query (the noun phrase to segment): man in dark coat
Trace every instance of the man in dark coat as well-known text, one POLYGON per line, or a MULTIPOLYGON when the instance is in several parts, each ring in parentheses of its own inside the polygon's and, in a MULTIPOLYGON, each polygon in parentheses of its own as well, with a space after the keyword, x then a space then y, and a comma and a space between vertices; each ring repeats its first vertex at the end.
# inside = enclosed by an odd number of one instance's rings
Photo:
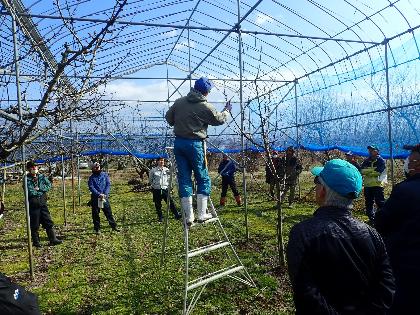
POLYGON ((284 180, 284 188, 282 191, 282 200, 285 195, 289 192, 288 201, 289 208, 291 208, 295 197, 295 190, 299 174, 302 172, 302 165, 298 159, 295 155, 295 151, 293 147, 288 147, 286 150, 286 156, 280 159, 278 164, 280 177, 284 180))
POLYGON ((412 150, 409 156, 407 173, 408 178, 394 187, 389 198, 385 203, 384 207, 377 213, 375 220, 375 226, 384 238, 396 281, 397 288, 393 305, 389 314, 420 314, 420 308, 419 303, 420 291, 419 287, 420 283, 420 144, 413 146, 406 146, 405 148, 412 150))
POLYGON ((315 211, 314 216, 294 226, 291 231, 287 248, 287 254, 289 273, 293 291, 296 310, 297 315, 303 314, 314 315, 318 314, 363 315, 385 314, 392 302, 395 286, 390 264, 383 241, 375 229, 353 217, 351 213, 353 199, 357 198, 362 188, 362 177, 358 170, 348 162, 340 159, 335 159, 326 163, 324 167, 315 167, 311 173, 315 175, 316 193, 316 201, 320 207, 315 211))
POLYGON ((268 161, 265 168, 265 180, 268 185, 269 183, 269 193, 270 195, 274 200, 275 196, 276 178, 276 174, 279 176, 278 172, 279 168, 279 164, 280 158, 275 150, 271 154, 271 159, 272 165, 270 166, 268 161), (273 166, 276 173, 275 175, 272 170, 273 166))

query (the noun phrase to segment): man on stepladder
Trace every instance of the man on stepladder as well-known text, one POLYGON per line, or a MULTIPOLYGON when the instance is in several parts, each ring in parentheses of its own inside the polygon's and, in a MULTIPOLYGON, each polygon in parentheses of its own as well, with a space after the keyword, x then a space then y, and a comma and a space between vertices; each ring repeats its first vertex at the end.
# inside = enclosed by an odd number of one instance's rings
POLYGON ((174 153, 178 169, 177 178, 178 176, 179 195, 181 199, 181 206, 185 214, 187 225, 191 226, 194 221, 194 214, 192 204, 192 182, 191 175, 194 170, 194 176, 197 183, 197 202, 198 222, 201 223, 211 218, 211 214, 207 212, 207 204, 211 189, 211 182, 208 173, 205 154, 205 143, 204 141, 207 136, 207 131, 208 125, 216 126, 224 124, 227 120, 230 114, 231 106, 230 102, 227 102, 222 112, 217 112, 213 106, 207 102, 206 98, 213 86, 212 82, 208 78, 202 77, 196 81, 194 86, 187 96, 177 99, 167 112, 165 117, 169 125, 173 126, 175 135, 174 148, 174 153))

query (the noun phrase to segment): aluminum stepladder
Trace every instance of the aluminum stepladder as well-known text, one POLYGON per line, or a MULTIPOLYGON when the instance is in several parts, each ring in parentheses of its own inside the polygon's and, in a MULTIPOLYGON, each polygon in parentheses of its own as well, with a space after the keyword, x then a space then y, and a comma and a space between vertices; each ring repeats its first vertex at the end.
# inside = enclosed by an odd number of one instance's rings
MULTIPOLYGON (((220 221, 213 203, 209 196, 208 202, 209 208, 213 217, 203 223, 198 223, 190 227, 186 223, 184 210, 181 209, 183 228, 185 256, 184 270, 185 272, 184 284, 183 315, 187 315, 191 314, 196 304, 202 293, 208 284, 223 277, 228 277, 253 287, 255 287, 255 284, 238 256, 225 231, 220 221), (203 276, 190 280, 189 268, 190 266, 190 259, 219 249, 224 251, 226 258, 234 264, 203 276), (190 228, 191 230, 198 228, 214 228, 218 240, 210 244, 196 248, 190 250, 189 241, 190 228), (188 299, 190 293, 192 295, 191 300, 188 299)), ((173 152, 173 147, 167 147, 166 152, 171 163, 170 168, 170 175, 168 189, 168 195, 166 216, 164 222, 164 227, 161 258, 161 266, 164 262, 165 256, 166 241, 168 234, 168 220, 169 216, 171 191, 172 186, 176 172, 176 164, 173 152)))

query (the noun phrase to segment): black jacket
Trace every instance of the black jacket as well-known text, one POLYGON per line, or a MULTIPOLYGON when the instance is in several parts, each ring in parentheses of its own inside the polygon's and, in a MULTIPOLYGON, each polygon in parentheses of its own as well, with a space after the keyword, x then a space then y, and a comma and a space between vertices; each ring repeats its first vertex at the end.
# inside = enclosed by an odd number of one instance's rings
POLYGON ((12 282, 4 275, 0 273, 0 314, 5 315, 39 315, 41 314, 39 309, 37 296, 27 291, 22 287, 12 282))
POLYGON ((315 212, 313 217, 294 226, 291 231, 287 251, 289 274, 293 289, 296 309, 296 314, 340 314, 365 315, 384 314, 391 304, 395 288, 393 275, 383 241, 376 230, 352 217, 350 210, 333 207, 321 207, 315 212))
MULTIPOLYGON (((274 184, 276 182, 275 179, 276 179, 268 164, 267 164, 265 168, 266 183, 270 184, 274 184)), ((277 172, 279 168, 280 158, 276 156, 277 157, 272 157, 272 162, 273 166, 277 172)), ((278 173, 277 175, 279 175, 278 173)))
POLYGON ((302 166, 300 162, 297 158, 296 156, 291 156, 290 158, 286 156, 282 158, 281 158, 278 165, 279 170, 278 170, 281 178, 285 177, 286 184, 287 183, 292 183, 296 182, 298 176, 302 171, 302 166))
POLYGON ((420 191, 420 174, 417 174, 400 183, 394 187, 390 196, 381 210, 376 214, 375 221, 376 228, 382 235, 385 241, 395 276, 397 285, 396 300, 392 308, 393 314, 420 314, 420 308, 418 300, 420 296, 420 191))

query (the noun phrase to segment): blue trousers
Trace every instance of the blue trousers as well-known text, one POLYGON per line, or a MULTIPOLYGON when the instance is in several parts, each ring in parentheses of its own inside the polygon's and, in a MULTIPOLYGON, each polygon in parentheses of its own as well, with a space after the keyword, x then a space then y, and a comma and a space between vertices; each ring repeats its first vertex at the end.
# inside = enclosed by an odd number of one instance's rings
MULTIPOLYGON (((96 195, 95 197, 92 193, 91 196, 91 200, 92 218, 95 232, 100 230, 100 215, 99 215, 101 210, 98 206, 98 200, 96 195)), ((113 216, 109 200, 104 201, 104 207, 102 210, 106 217, 108 221, 111 228, 116 228, 117 225, 113 216)))
POLYGON ((192 171, 194 171, 194 175, 197 185, 197 194, 210 195, 211 187, 211 182, 205 162, 204 144, 202 140, 188 139, 176 137, 174 143, 174 152, 178 170, 177 174, 179 190, 179 197, 188 197, 192 195, 192 171))

